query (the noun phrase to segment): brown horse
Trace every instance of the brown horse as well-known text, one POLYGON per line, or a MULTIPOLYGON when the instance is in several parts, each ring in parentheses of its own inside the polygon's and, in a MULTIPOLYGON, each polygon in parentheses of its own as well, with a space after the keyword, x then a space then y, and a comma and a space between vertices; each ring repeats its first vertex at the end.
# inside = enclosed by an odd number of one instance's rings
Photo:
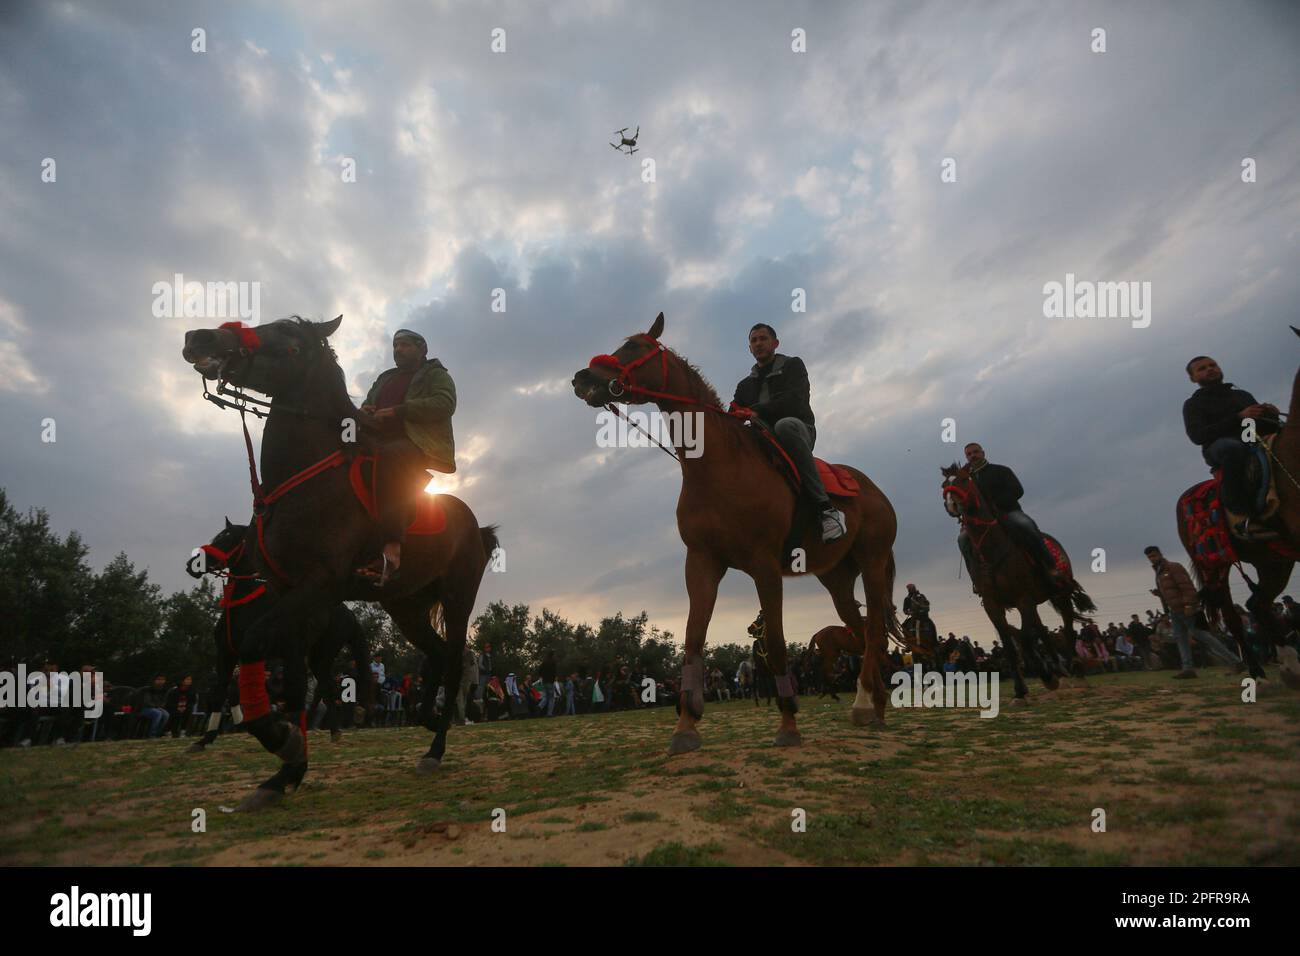
MULTIPOLYGON (((1071 574, 1064 575, 1062 586, 1052 591, 1036 571, 1033 560, 1010 538, 981 494, 967 467, 955 464, 941 469, 944 479, 942 491, 945 509, 968 529, 976 560, 971 574, 980 592, 985 613, 1003 641, 1013 671, 1016 703, 1024 704, 1027 693, 1021 665, 1021 658, 1038 672, 1048 690, 1058 689, 1060 677, 1071 673, 1074 654, 1074 621, 1097 607, 1071 574), (1067 657, 1063 660, 1054 647, 1036 608, 1048 601, 1062 618, 1069 636, 1067 657), (1018 610, 1021 624, 1019 631, 1008 624, 1005 613, 1010 609, 1018 610)), ((1065 550, 1051 538, 1063 555, 1065 550)))
MULTIPOLYGON (((344 376, 326 339, 338 329, 343 316, 320 324, 298 318, 282 319, 256 328, 239 328, 235 324, 186 332, 183 355, 207 380, 219 380, 226 394, 235 394, 235 403, 213 396, 217 403, 241 407, 255 399, 225 389, 226 383, 272 397, 261 444, 261 483, 254 473, 255 527, 250 531, 249 548, 277 601, 248 628, 237 650, 241 666, 241 705, 249 731, 283 766, 275 776, 261 784, 243 806, 253 809, 282 799, 287 787, 296 787, 307 770, 305 734, 294 724, 275 721, 268 711, 264 687, 258 687, 266 656, 301 658, 307 641, 321 630, 331 608, 344 600, 377 600, 410 643, 426 654, 425 675, 427 688, 445 685, 447 700, 455 700, 468 624, 489 553, 496 545, 495 527, 481 528, 468 506, 451 495, 439 496, 446 529, 437 534, 408 536, 399 579, 378 591, 369 583, 356 580, 352 571, 377 553, 376 524, 355 494, 349 477, 349 459, 360 450, 347 437, 356 431, 359 413, 348 396, 344 376), (435 630, 433 619, 440 614, 445 636, 435 630)), ((440 765, 453 708, 448 707, 433 725, 435 735, 416 772, 430 774, 440 765)), ((296 712, 306 707, 303 700, 290 701, 290 709, 296 712)))
MULTIPOLYGON (((669 747, 670 756, 698 749, 701 741, 696 725, 703 715, 703 649, 721 578, 733 567, 754 579, 766 625, 767 654, 776 682, 781 721, 775 745, 790 746, 802 743, 796 724, 797 699, 789 671, 782 616, 783 574, 789 573, 785 543, 796 516, 797 494, 784 474, 771 463, 760 436, 724 409, 715 391, 689 363, 659 342, 665 323, 661 312, 646 333, 633 334, 610 355, 598 356, 572 377, 575 394, 594 408, 650 401, 664 413, 697 414, 700 455, 678 454, 683 479, 676 514, 679 533, 686 547, 685 576, 689 602, 679 719, 669 747)), ((863 472, 849 468, 860 489, 856 497, 835 499, 846 518, 848 534, 828 544, 821 541, 820 528, 810 522, 798 543, 807 572, 814 574, 830 593, 838 615, 873 652, 864 655, 853 712, 854 724, 883 724, 886 693, 879 662, 888 631, 897 632, 891 595, 895 572, 892 550, 898 524, 891 503, 863 472), (869 610, 865 626, 853 596, 857 577, 862 576, 869 610)))
MULTIPOLYGON (((1284 644, 1287 629, 1276 618, 1272 606, 1288 583, 1296 560, 1292 555, 1300 554, 1300 417, 1300 373, 1299 369, 1294 379, 1286 423, 1274 440, 1268 453, 1279 501, 1277 522, 1280 526, 1281 540, 1274 542, 1233 542, 1238 557, 1255 568, 1259 578, 1245 607, 1253 613, 1261 630, 1277 645, 1282 678, 1289 688, 1300 689, 1300 660, 1295 649, 1284 644)), ((1265 678, 1265 673, 1245 633, 1244 625, 1231 597, 1229 581, 1230 566, 1208 569, 1199 562, 1182 513, 1176 507, 1176 525, 1180 539, 1188 553, 1202 585, 1201 595, 1210 614, 1222 620, 1237 642, 1251 675, 1259 680, 1265 678)), ((1290 328, 1300 337, 1300 329, 1290 328)))

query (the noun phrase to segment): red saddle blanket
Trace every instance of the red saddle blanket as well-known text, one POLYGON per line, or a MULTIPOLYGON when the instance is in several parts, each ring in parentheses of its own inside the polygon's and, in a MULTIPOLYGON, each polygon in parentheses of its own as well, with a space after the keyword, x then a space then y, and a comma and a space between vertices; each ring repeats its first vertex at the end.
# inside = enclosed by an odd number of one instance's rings
MULTIPOLYGON (((373 519, 378 519, 378 508, 373 487, 375 455, 360 455, 352 460, 349 476, 353 492, 373 519), (369 462, 370 468, 362 469, 369 462)), ((421 494, 418 499, 415 518, 407 529, 407 535, 431 535, 441 533, 446 529, 447 519, 439 495, 421 494)))
POLYGON ((1192 550, 1193 559, 1197 566, 1207 571, 1232 566, 1238 559, 1227 524, 1226 513, 1221 501, 1219 479, 1213 478, 1202 482, 1185 492, 1178 501, 1178 512, 1182 518, 1192 550))
MULTIPOLYGON (((819 475, 828 493, 833 496, 849 498, 858 496, 860 489, 858 483, 843 465, 828 463, 818 458, 814 458, 819 475)), ((782 469, 797 491, 801 485, 801 479, 792 460, 772 434, 764 428, 760 433, 764 439, 777 467, 782 469)))
POLYGON ((1043 534, 1043 540, 1055 563, 1055 568, 1064 580, 1072 579, 1072 569, 1067 555, 1064 550, 1056 540, 1049 535, 1043 534))
POLYGON ((820 459, 815 459, 819 475, 829 494, 841 497, 856 497, 859 492, 859 484, 842 464, 830 464, 820 459))

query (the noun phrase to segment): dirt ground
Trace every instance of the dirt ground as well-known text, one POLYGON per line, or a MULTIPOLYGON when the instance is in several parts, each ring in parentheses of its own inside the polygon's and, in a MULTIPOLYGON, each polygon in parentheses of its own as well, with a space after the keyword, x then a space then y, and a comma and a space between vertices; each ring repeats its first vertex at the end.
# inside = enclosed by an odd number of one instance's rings
POLYGON ((1104 676, 1052 692, 1033 685, 1027 707, 1010 707, 1010 685, 1003 685, 999 716, 983 720, 975 710, 890 709, 883 731, 852 727, 848 702, 802 698, 801 748, 775 748, 776 712, 745 700, 707 706, 702 750, 670 759, 665 751, 675 718, 671 708, 548 720, 509 721, 453 728, 443 767, 430 779, 412 772, 430 737, 423 729, 355 731, 334 745, 323 732, 312 733, 312 768, 302 788, 281 806, 255 814, 228 813, 275 765, 246 735, 223 737, 203 755, 184 754, 188 741, 167 739, 0 751, 0 863, 86 865, 680 865, 1009 864, 1017 865, 1300 864, 1300 696, 1275 679, 1260 685, 1256 703, 1242 702, 1241 676, 1211 668, 1196 681, 1173 682, 1169 672, 1104 676))

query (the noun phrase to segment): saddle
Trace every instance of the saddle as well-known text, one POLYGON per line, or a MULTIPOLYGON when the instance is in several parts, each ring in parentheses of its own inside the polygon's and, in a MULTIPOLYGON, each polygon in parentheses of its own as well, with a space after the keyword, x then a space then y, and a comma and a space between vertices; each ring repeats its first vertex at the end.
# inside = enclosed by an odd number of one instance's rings
MULTIPOLYGON (((376 456, 362 454, 353 458, 349 471, 349 478, 353 492, 373 520, 377 520, 379 515, 374 484, 376 456)), ((406 535, 434 535, 443 532, 447 525, 447 518, 441 502, 441 495, 420 494, 417 498, 415 518, 406 530, 406 535)))
MULTIPOLYGON (((1215 468, 1213 477, 1193 486, 1178 499, 1178 512, 1185 526, 1194 563, 1204 572, 1211 573, 1231 566, 1240 560, 1234 543, 1261 543, 1282 557, 1294 559, 1300 556, 1281 539, 1280 531, 1269 522, 1277 516, 1279 505, 1274 472, 1268 465, 1268 455, 1261 449, 1257 449, 1263 470, 1256 490, 1258 513, 1252 518, 1229 511, 1222 501, 1222 471, 1215 468)), ((1276 436, 1272 435, 1259 439, 1267 448, 1276 436)))
MULTIPOLYGON (((772 463, 787 479, 795 493, 796 499, 789 532, 782 546, 782 567, 788 571, 793 571, 794 552, 799 548, 808 528, 816 522, 817 518, 811 503, 802 493, 802 483, 794 462, 767 428, 761 426, 755 430, 772 463)), ((830 463, 814 457, 819 476, 831 497, 852 498, 859 494, 860 486, 844 466, 830 463)))
MULTIPOLYGON (((821 459, 814 457, 819 476, 826 488, 828 494, 834 497, 850 498, 858 496, 860 489, 858 483, 843 465, 828 463, 821 459)), ((797 493, 801 490, 801 480, 794 462, 780 445, 775 436, 767 428, 760 428, 756 431, 762 438, 770 460, 785 476, 797 493)))

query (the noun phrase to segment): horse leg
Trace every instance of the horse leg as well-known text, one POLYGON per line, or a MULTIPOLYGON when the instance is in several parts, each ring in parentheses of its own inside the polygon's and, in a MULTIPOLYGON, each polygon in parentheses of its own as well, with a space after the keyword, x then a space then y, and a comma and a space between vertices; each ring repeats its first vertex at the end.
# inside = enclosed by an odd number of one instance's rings
POLYGON ((1086 685, 1086 675, 1081 667, 1077 667, 1077 657, 1074 646, 1077 638, 1074 627, 1075 619, 1075 611, 1070 596, 1066 596, 1049 599, 1052 605, 1062 619, 1066 645, 1063 653, 1054 648, 1058 676, 1072 678, 1077 671, 1079 675, 1078 680, 1086 685))
POLYGON ((435 734, 429 749, 417 764, 416 771, 419 775, 430 775, 439 768, 445 748, 446 714, 449 708, 445 708, 441 719, 434 714, 437 691, 444 678, 444 673, 458 666, 449 660, 447 647, 428 619, 433 608, 424 594, 418 592, 412 595, 380 602, 383 608, 406 639, 425 654, 422 670, 425 682, 425 690, 420 713, 420 722, 435 734))
POLYGON ((257 810, 282 800, 288 788, 298 786, 307 770, 306 735, 297 724, 277 721, 271 711, 265 683, 265 660, 273 649, 284 654, 286 673, 286 693, 290 694, 289 703, 301 709, 305 686, 304 634, 318 634, 326 619, 329 598, 322 588, 305 584, 285 594, 272 608, 249 627, 240 644, 240 701, 247 731, 282 762, 280 770, 262 784, 237 808, 244 811, 257 810))
POLYGON ((1015 695, 1013 703, 1025 704, 1027 696, 1027 687, 1024 682, 1021 662, 1017 644, 1017 639, 1006 619, 1005 609, 987 598, 984 605, 986 613, 1002 640, 1007 658, 1012 670, 1015 695))
MULTIPOLYGON (((1300 667, 1295 650, 1285 645, 1285 631, 1276 620, 1273 611, 1273 603, 1286 587, 1294 565, 1289 560, 1257 565, 1259 576, 1256 591, 1247 602, 1247 608, 1254 612, 1258 625, 1266 636, 1277 646, 1281 677, 1290 689, 1300 689, 1300 667)), ((1265 673, 1253 646, 1245 637, 1244 626, 1239 637, 1236 633, 1243 660, 1247 665, 1251 676, 1257 679, 1264 677, 1265 673)))
POLYGON ((879 726, 884 722, 878 720, 874 712, 874 700, 872 689, 863 683, 866 670, 866 645, 865 626, 854 596, 854 590, 859 571, 857 565, 845 560, 828 572, 817 577, 829 593, 837 613, 843 623, 852 633, 855 641, 864 647, 863 673, 857 682, 857 692, 851 711, 853 724, 857 726, 879 726))
POLYGON ((780 724, 775 740, 775 746, 799 746, 802 740, 797 728, 795 715, 798 709, 797 689, 789 669, 788 655, 783 632, 782 610, 783 602, 783 585, 780 565, 774 560, 748 570, 754 579, 766 625, 766 640, 767 660, 775 690, 780 718, 780 724))
POLYGON ((1055 651, 1050 645, 1050 636, 1038 614, 1036 605, 1028 604, 1019 608, 1021 619, 1021 631, 1025 638, 1025 643, 1034 647, 1039 663, 1040 677, 1049 691, 1059 689, 1060 681, 1056 668, 1055 651))
POLYGON ((685 567, 685 574, 689 605, 685 642, 685 653, 678 704, 679 718, 671 739, 668 752, 670 756, 699 749, 702 740, 695 726, 702 717, 704 701, 704 674, 703 651, 708 627, 716 602, 718 586, 726 571, 726 566, 709 553, 694 549, 688 550, 685 567))
MULTIPOLYGON (((873 726, 883 726, 887 694, 882 669, 887 647, 886 626, 886 613, 892 613, 892 534, 888 546, 877 542, 875 548, 863 535, 855 540, 853 554, 863 577, 867 614, 865 625, 865 645, 854 707, 858 708, 863 689, 869 694, 869 703, 874 711, 873 726)), ((850 600, 855 606, 854 614, 860 616, 850 593, 850 600)), ((856 628, 853 632, 855 637, 860 633, 856 628)))
POLYGON ((217 660, 213 682, 206 698, 209 717, 207 726, 203 735, 189 746, 187 753, 193 754, 202 753, 218 736, 227 692, 234 667, 236 655, 227 640, 227 611, 223 611, 214 628, 214 640, 217 660))

